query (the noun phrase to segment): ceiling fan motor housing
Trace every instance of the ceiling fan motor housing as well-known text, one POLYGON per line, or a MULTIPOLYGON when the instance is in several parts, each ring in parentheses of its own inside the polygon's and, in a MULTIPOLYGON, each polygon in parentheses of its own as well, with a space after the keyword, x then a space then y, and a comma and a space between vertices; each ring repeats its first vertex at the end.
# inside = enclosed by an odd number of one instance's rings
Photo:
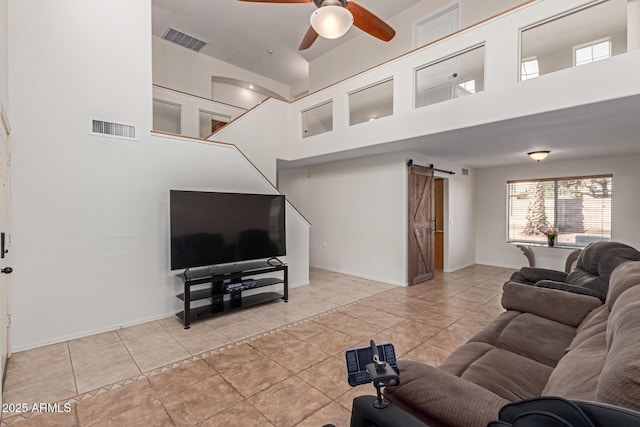
POLYGON ((314 2, 318 8, 324 6, 340 6, 345 7, 347 2, 347 0, 314 0, 314 2))

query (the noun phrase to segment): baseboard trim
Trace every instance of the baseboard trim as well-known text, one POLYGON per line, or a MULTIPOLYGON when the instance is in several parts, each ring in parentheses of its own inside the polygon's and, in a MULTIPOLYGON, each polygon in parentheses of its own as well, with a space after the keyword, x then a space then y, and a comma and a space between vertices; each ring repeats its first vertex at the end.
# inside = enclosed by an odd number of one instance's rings
POLYGON ((393 285, 397 286, 401 286, 405 287, 408 286, 406 282, 399 282, 387 279, 385 279, 374 276, 365 275, 344 270, 341 270, 323 266, 314 265, 310 265, 311 268, 315 268, 337 273, 343 274, 365 279, 393 285))

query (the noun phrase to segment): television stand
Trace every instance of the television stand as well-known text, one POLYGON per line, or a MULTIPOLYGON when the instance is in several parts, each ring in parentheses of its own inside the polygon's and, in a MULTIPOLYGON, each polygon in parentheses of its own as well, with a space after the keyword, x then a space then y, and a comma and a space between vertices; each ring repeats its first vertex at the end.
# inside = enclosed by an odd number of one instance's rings
POLYGON ((288 268, 286 264, 272 266, 265 261, 257 261, 248 263, 220 266, 213 266, 201 269, 189 270, 177 275, 184 281, 184 292, 176 296, 184 302, 184 310, 175 314, 183 321, 185 329, 189 329, 191 321, 203 319, 236 310, 279 299, 288 302, 288 268), (244 291, 267 287, 283 283, 283 293, 269 291, 243 296, 244 291), (252 276, 259 275, 283 271, 283 278, 275 277, 265 277, 257 279, 246 279, 252 276), (210 303, 192 307, 192 302, 210 299, 210 303), (229 299, 225 301, 225 295, 230 295, 229 299))

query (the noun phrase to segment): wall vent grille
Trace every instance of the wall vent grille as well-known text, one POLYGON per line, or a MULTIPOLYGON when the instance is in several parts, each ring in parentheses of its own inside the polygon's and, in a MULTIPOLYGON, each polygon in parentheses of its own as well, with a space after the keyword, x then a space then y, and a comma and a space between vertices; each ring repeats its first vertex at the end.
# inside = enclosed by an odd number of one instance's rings
POLYGON ((107 136, 136 140, 136 130, 135 126, 116 123, 97 120, 92 120, 91 133, 96 135, 107 136))
POLYGON ((465 168, 462 168, 462 175, 469 175, 469 170, 465 168))
POLYGON ((162 37, 164 39, 194 51, 199 52, 207 43, 169 27, 162 37))

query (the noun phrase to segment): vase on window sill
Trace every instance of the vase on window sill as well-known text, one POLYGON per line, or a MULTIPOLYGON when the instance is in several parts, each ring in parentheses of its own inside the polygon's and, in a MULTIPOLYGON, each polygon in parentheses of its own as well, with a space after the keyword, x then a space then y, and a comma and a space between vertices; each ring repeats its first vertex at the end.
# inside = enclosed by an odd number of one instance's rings
POLYGON ((555 243, 555 240, 556 236, 547 236, 548 242, 548 247, 554 247, 555 243))

